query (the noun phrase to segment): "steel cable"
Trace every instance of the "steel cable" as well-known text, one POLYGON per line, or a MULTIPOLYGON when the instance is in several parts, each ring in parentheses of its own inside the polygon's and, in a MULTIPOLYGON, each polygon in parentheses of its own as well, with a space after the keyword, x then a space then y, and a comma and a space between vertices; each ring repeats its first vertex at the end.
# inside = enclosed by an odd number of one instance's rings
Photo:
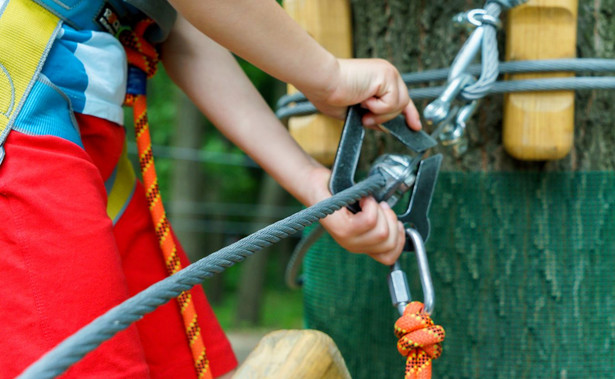
MULTIPOLYGON (((499 62, 498 57, 497 30, 495 25, 488 24, 484 24, 478 28, 484 28, 481 49, 481 72, 478 80, 474 83, 464 88, 461 93, 462 97, 467 100, 476 100, 485 96, 499 75, 499 62)), ((498 20, 502 9, 501 4, 494 2, 488 2, 485 7, 486 15, 498 20)))
MULTIPOLYGON (((615 72, 615 59, 589 58, 568 58, 566 59, 532 60, 524 61, 499 62, 499 74, 537 73, 552 72, 574 72, 576 73, 587 72, 597 73, 602 72, 615 72)), ((437 81, 445 80, 448 76, 450 68, 438 69, 402 74, 402 78, 406 85, 415 85, 437 81)), ((276 104, 276 108, 280 109, 288 106, 296 102, 298 106, 308 101, 302 93, 297 93, 286 95, 281 97, 276 104)), ((474 64, 469 66, 466 72, 472 75, 480 75, 482 64, 474 64)), ((609 78, 607 77, 595 77, 598 79, 609 78)), ((534 79, 538 81, 542 79, 534 79)))
POLYGON ((284 238, 296 233, 339 209, 375 192, 383 186, 385 181, 381 174, 375 174, 354 186, 308 208, 294 214, 244 238, 196 262, 164 280, 156 283, 100 316, 48 352, 26 369, 18 378, 27 379, 53 378, 61 374, 91 351, 120 331, 125 329, 144 315, 154 310, 205 279, 221 272, 264 248, 269 246, 284 238))
MULTIPOLYGON (((551 91, 570 90, 590 90, 594 89, 603 90, 611 90, 615 89, 615 77, 573 77, 569 78, 555 78, 533 79, 506 81, 496 81, 486 93, 486 95, 519 92, 551 91)), ((304 101, 292 106, 286 106, 279 109, 276 113, 277 117, 285 121, 289 117, 313 114, 318 111, 310 102, 304 101)), ((415 101, 431 99, 438 97, 446 87, 443 86, 409 89, 409 96, 415 101)))

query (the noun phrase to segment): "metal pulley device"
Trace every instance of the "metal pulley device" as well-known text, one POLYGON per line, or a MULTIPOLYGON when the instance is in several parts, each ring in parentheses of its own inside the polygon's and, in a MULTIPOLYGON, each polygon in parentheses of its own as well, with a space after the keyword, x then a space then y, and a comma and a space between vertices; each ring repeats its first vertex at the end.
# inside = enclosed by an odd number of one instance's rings
MULTIPOLYGON (((440 154, 423 159, 424 153, 429 149, 437 145, 437 141, 423 131, 412 131, 408 127, 403 116, 398 117, 381 125, 382 129, 392 135, 409 149, 414 155, 383 155, 375 161, 369 173, 370 175, 379 174, 385 178, 385 186, 373 196, 378 201, 385 201, 393 207, 402 198, 405 193, 411 191, 407 206, 397 217, 405 225, 407 238, 403 251, 415 251, 418 260, 426 312, 431 313, 434 303, 434 295, 424 245, 429 236, 430 228, 428 213, 442 159, 440 154)), ((358 105, 349 108, 332 170, 330 189, 333 194, 337 193, 354 185, 356 173, 365 132, 361 120, 365 111, 358 105)), ((392 265, 388 281, 393 304, 402 313, 406 304, 411 301, 411 297, 405 274, 398 262, 392 265)), ((347 207, 353 212, 361 211, 357 203, 347 207)))

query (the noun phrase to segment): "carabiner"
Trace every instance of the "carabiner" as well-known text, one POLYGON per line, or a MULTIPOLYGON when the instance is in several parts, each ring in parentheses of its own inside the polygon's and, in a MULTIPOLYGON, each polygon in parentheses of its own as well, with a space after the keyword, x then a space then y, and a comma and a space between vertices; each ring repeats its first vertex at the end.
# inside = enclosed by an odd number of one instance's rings
MULTIPOLYGON (((431 277, 429 267, 426 251, 423 240, 420 234, 417 230, 407 227, 406 232, 407 237, 411 240, 413 245, 418 264, 420 278, 423 294, 424 309, 427 314, 432 314, 435 304, 435 294, 431 277)), ((400 315, 402 315, 406 306, 412 299, 405 272, 401 268, 398 260, 391 268, 388 278, 388 283, 393 305, 396 307, 400 315)))

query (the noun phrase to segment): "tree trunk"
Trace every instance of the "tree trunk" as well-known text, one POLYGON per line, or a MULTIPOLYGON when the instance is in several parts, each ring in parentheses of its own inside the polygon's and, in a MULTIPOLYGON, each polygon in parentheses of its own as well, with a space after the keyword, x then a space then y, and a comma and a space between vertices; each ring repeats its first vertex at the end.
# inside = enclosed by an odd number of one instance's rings
MULTIPOLYGON (((236 319, 238 323, 247 323, 253 325, 257 325, 260 320, 261 312, 261 307, 263 300, 263 291, 266 273, 266 269, 270 248, 267 248, 250 257, 242 264, 238 298, 238 305, 236 319)), ((270 224, 273 220, 267 213, 267 206, 282 206, 287 198, 283 189, 268 175, 263 175, 258 204, 260 205, 260 216, 256 217, 254 221, 257 230, 263 223, 270 224)))
MULTIPOLYGON (((469 127, 469 151, 458 159, 443 147, 435 148, 445 156, 430 214, 433 232, 427 246, 436 293, 434 320, 447 330, 443 356, 433 363, 435 378, 554 378, 611 377, 615 371, 615 299, 615 280, 610 269, 615 266, 615 175, 611 171, 615 165, 612 92, 595 90, 576 94, 575 141, 573 152, 559 161, 532 163, 516 161, 503 152, 501 140, 502 96, 486 97, 469 127)), ((305 299, 307 324, 331 334, 347 362, 353 378, 402 377, 404 361, 397 355, 392 330, 396 315, 389 302, 385 279, 388 270, 360 257, 341 254, 330 239, 320 243, 306 259, 305 299)), ((453 26, 450 20, 456 13, 485 5, 477 1, 383 1, 353 0, 355 50, 357 57, 381 57, 391 61, 403 72, 449 67, 468 33, 453 26)), ((614 58, 615 19, 611 18, 615 1, 579 2, 578 57, 614 58)), ((366 162, 372 161, 377 154, 397 149, 379 134, 367 142, 366 162)), ((414 259, 409 253, 401 259, 415 295, 421 294, 414 259)), ((503 57, 503 41, 499 53, 503 57)), ((420 110, 427 104, 417 104, 420 110)))
MULTIPOLYGON (((174 161, 170 184, 171 204, 169 208, 169 216, 177 236, 189 258, 193 262, 223 247, 226 241, 223 234, 207 234, 200 230, 195 230, 192 226, 198 223, 202 216, 193 212, 194 206, 207 200, 216 201, 220 196, 220 190, 212 182, 205 186, 205 177, 202 166, 199 162, 179 159, 174 161)), ((178 108, 173 137, 172 146, 191 149, 201 149, 203 140, 205 127, 205 121, 201 113, 185 94, 179 91, 175 100, 178 108)), ((222 300, 224 289, 224 273, 220 273, 203 283, 210 302, 216 304, 222 300)), ((219 220, 225 216, 214 216, 213 219, 219 220)))
MULTIPOLYGON (((198 215, 190 214, 189 210, 193 208, 188 204, 196 204, 203 201, 204 178, 199 162, 178 159, 173 161, 173 169, 171 173, 170 183, 171 205, 169 209, 169 216, 171 220, 177 227, 175 232, 184 249, 192 261, 202 258, 204 252, 203 245, 203 234, 186 227, 198 219, 198 215)), ((178 91, 176 101, 178 111, 172 141, 172 146, 191 149, 200 149, 202 144, 204 126, 202 116, 198 110, 183 92, 178 91)))

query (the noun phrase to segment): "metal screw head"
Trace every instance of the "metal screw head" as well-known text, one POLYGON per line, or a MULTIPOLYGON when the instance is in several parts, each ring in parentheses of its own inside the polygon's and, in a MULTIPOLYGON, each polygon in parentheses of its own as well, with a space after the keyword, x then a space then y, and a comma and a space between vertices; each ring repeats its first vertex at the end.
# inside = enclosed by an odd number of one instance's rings
POLYGON ((437 125, 446 119, 448 115, 450 107, 450 103, 446 103, 440 99, 435 100, 426 106, 423 112, 424 117, 428 125, 437 125))
POLYGON ((414 175, 413 158, 405 155, 386 154, 379 157, 372 166, 369 173, 370 175, 378 171, 382 173, 385 178, 386 182, 383 190, 373 195, 378 201, 386 200, 392 207, 406 191, 407 192, 414 183, 416 176, 414 175))

